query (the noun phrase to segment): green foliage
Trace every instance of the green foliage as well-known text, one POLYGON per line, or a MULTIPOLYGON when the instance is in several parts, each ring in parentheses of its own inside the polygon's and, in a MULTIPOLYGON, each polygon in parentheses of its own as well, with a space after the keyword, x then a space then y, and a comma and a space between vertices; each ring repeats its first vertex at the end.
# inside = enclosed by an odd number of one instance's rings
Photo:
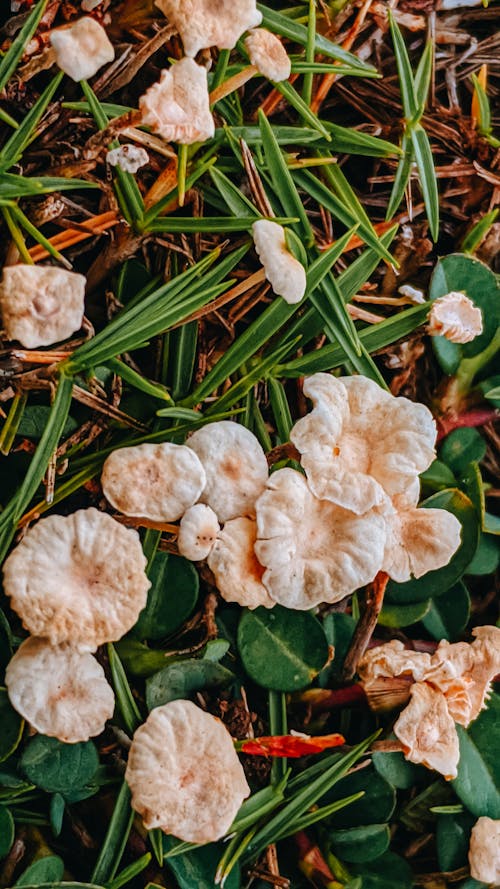
POLYGON ((6 689, 0 687, 0 724, 2 728, 0 735, 0 763, 4 761, 11 756, 18 746, 22 737, 24 722, 17 712, 11 706, 6 689))
POLYGON ((148 573, 152 585, 148 593, 148 601, 133 630, 134 635, 142 639, 159 640, 173 634, 193 612, 197 602, 199 590, 199 576, 193 564, 184 558, 163 552, 156 552, 148 573))
POLYGON ((488 702, 488 706, 470 726, 467 730, 457 725, 460 748, 460 755, 457 778, 453 782, 454 791, 474 816, 479 817, 484 815, 494 819, 500 819, 500 764, 496 753, 500 739, 500 695, 492 694, 488 702))
POLYGON ((14 841, 15 833, 15 829, 14 820, 9 810, 0 804, 0 859, 6 857, 8 854, 14 841))
POLYGON ((190 658, 169 664, 146 681, 146 699, 147 705, 150 710, 174 700, 189 698, 194 692, 206 689, 217 689, 229 685, 234 679, 234 675, 228 670, 219 664, 210 660, 190 658))
POLYGON ((90 787, 99 765, 98 753, 94 744, 90 741, 73 744, 65 744, 54 738, 38 735, 26 745, 20 760, 20 771, 36 786, 50 793, 59 793, 69 801, 86 798, 92 791, 90 787))
POLYGON ((37 860, 27 868, 13 886, 17 887, 24 887, 32 885, 41 885, 51 883, 57 883, 62 880, 64 871, 64 862, 59 856, 53 855, 49 855, 37 860))
MULTIPOLYGON (((427 611, 422 620, 424 627, 438 642, 443 638, 452 642, 459 640, 469 620, 471 607, 470 595, 464 583, 460 581, 443 594, 431 600, 427 611)), ((470 564, 467 568, 467 573, 470 573, 470 564)))
POLYGON ((336 856, 345 861, 359 864, 377 859, 387 851, 390 840, 389 827, 385 824, 371 824, 363 826, 332 831, 329 836, 332 851, 336 856))

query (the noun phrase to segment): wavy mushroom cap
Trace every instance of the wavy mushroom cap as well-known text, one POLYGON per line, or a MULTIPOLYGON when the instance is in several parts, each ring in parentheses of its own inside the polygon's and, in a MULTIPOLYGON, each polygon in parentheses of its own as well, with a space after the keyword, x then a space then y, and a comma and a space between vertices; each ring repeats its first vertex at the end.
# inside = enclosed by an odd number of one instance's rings
POLYGON ((304 394, 313 401, 314 409, 295 424, 289 437, 302 456, 301 460, 312 491, 316 496, 361 514, 376 506, 382 506, 387 498, 402 494, 413 484, 416 476, 427 468, 435 457, 436 426, 429 408, 402 397, 395 397, 364 376, 336 378, 328 374, 318 373, 304 380, 304 394))
POLYGON ((26 348, 30 349, 42 346, 48 346, 66 339, 80 328, 83 320, 86 280, 84 276, 67 270, 49 266, 23 265, 4 266, 2 282, 0 288, 0 308, 3 326, 9 339, 17 340, 26 348))
POLYGON ((198 65, 190 58, 184 58, 161 72, 160 80, 151 86, 139 100, 139 107, 142 114, 142 122, 166 140, 186 144, 205 141, 214 136, 215 126, 210 109, 206 68, 198 65))
POLYGON ((321 501, 314 496, 302 474, 286 467, 271 474, 266 490, 257 503, 257 539, 255 550, 258 560, 266 569, 263 578, 264 585, 273 599, 283 606, 302 610, 309 609, 323 602, 332 603, 340 600, 362 586, 372 581, 381 567, 385 543, 385 525, 383 517, 373 512, 360 517, 327 501, 321 501))
POLYGON ((470 838, 469 857, 470 870, 472 878, 482 883, 495 886, 500 885, 500 820, 495 820, 482 815, 472 829, 470 838))
POLYGON ((411 762, 421 764, 442 774, 448 780, 456 777, 459 758, 459 743, 454 721, 448 710, 446 699, 443 694, 425 682, 417 682, 410 688, 411 700, 394 725, 394 732, 403 745, 405 758, 411 762))
POLYGON ((204 504, 198 503, 189 508, 181 519, 177 542, 180 555, 192 561, 199 561, 205 559, 210 553, 216 541, 220 528, 216 514, 210 507, 204 504))
POLYGON ((37 731, 45 735, 57 738, 65 743, 78 743, 98 735, 104 730, 105 722, 113 716, 115 699, 113 691, 106 679, 102 667, 90 653, 80 653, 68 644, 53 646, 45 639, 29 637, 19 648, 9 663, 6 671, 5 680, 10 701, 15 710, 37 731))
POLYGON ((169 522, 178 520, 198 499, 206 484, 205 471, 196 454, 186 446, 169 443, 156 444, 146 444, 118 449, 111 453, 105 461, 101 477, 102 488, 109 503, 125 515, 142 516, 157 522, 169 522))
POLYGON ((256 8, 256 0, 183 0, 155 0, 155 4, 163 13, 177 30, 182 38, 185 55, 194 58, 200 50, 215 46, 220 49, 232 49, 245 31, 259 25, 262 20, 262 15, 256 8))
POLYGON ((131 143, 127 143, 110 150, 106 154, 106 162, 112 166, 118 166, 122 171, 134 174, 142 167, 149 163, 149 156, 146 150, 131 143))
POLYGON ((491 690, 493 680, 500 670, 500 629, 493 627, 479 627, 472 631, 476 638, 472 645, 464 642, 450 643, 445 640, 441 641, 431 660, 431 667, 424 678, 445 695, 449 711, 455 721, 466 727, 476 718, 484 707, 491 690))
POLYGON ((186 700, 176 700, 153 710, 144 724, 135 733, 131 747, 125 776, 132 793, 132 806, 140 814, 147 829, 158 828, 187 842, 204 843, 216 841, 227 833, 244 799, 249 795, 250 791, 230 735, 222 722, 186 700))
POLYGON ((445 509, 417 508, 418 494, 414 504, 399 507, 398 500, 403 498, 393 498, 392 507, 384 511, 387 525, 387 539, 383 569, 395 582, 405 582, 414 577, 418 579, 430 571, 439 569, 447 565, 460 545, 461 539, 461 525, 455 515, 445 509))
POLYGON ((453 291, 435 300, 432 304, 427 331, 431 336, 443 336, 450 341, 459 344, 465 344, 470 342, 483 332, 483 322, 481 310, 462 292, 453 291))
POLYGON ((256 540, 256 521, 246 518, 237 518, 227 522, 220 533, 213 549, 208 558, 208 564, 215 577, 217 587, 223 598, 229 602, 236 602, 251 609, 261 606, 272 608, 275 604, 262 583, 264 569, 257 559, 254 548, 256 540))
POLYGON ((245 427, 233 421, 221 421, 208 424, 193 433, 186 443, 198 456, 205 470, 207 482, 200 499, 214 510, 221 523, 237 517, 255 515, 255 502, 264 489, 268 478, 268 468, 265 454, 257 438, 245 427))
POLYGON ((305 269, 289 250, 286 243, 285 230, 282 226, 272 221, 261 219, 252 224, 252 234, 256 251, 263 266, 266 278, 270 283, 274 293, 282 297, 288 304, 297 304, 305 294, 307 282, 305 269))
POLYGON ((24 626, 32 635, 46 638, 54 645, 67 642, 80 650, 95 650, 101 643, 120 639, 136 622, 140 612, 145 607, 150 582, 145 574, 146 561, 137 532, 124 527, 108 515, 93 508, 78 511, 66 517, 55 515, 42 519, 29 531, 4 563, 4 591, 11 599, 11 607, 21 618, 24 626))
POLYGON ((416 681, 422 680, 431 666, 431 654, 406 649, 401 641, 393 640, 387 643, 377 646, 367 651, 358 665, 358 673, 363 681, 381 678, 393 678, 409 674, 416 681))
POLYGON ((291 61, 280 39, 271 32, 263 28, 252 29, 244 42, 252 64, 256 66, 262 75, 274 82, 280 82, 288 79, 291 73, 291 61))
POLYGON ((90 17, 84 17, 79 19, 69 27, 53 30, 50 35, 50 41, 55 52, 56 62, 60 69, 76 82, 91 79, 102 66, 113 61, 115 55, 113 47, 104 28, 94 19, 90 17))

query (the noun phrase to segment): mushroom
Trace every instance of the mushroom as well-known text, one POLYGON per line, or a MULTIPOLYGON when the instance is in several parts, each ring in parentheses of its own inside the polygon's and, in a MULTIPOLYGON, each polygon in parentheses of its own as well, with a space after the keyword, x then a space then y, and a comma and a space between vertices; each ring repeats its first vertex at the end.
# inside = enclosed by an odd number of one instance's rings
POLYGON ((406 649, 401 641, 395 639, 389 642, 370 649, 365 653, 358 666, 358 672, 363 682, 379 678, 392 678, 404 675, 410 675, 414 681, 419 681, 424 678, 431 665, 431 654, 406 649))
POLYGON ((500 670, 500 629, 496 627, 476 627, 472 634, 476 637, 472 644, 461 642, 451 644, 445 640, 441 641, 431 660, 431 665, 426 675, 425 679, 445 695, 449 710, 455 721, 466 727, 476 718, 484 707, 491 688, 491 683, 500 670))
POLYGON ((50 41, 55 52, 56 62, 60 69, 76 82, 89 79, 94 76, 101 67, 114 59, 115 55, 113 47, 104 28, 94 19, 90 17, 82 17, 68 27, 52 30, 50 36, 50 41))
POLYGON ((481 883, 496 886, 500 885, 500 820, 495 820, 487 816, 483 816, 478 819, 471 832, 469 852, 469 860, 471 877, 481 883))
POLYGON ((6 560, 4 566, 4 591, 11 599, 11 607, 21 618, 24 626, 31 634, 46 638, 54 645, 68 642, 81 651, 93 651, 103 642, 118 640, 133 626, 145 605, 150 582, 145 574, 146 562, 137 531, 124 527, 110 516, 93 508, 80 510, 66 517, 55 515, 42 519, 28 532, 6 560))
POLYGON ((442 693, 434 689, 427 682, 416 682, 410 689, 411 700, 394 725, 394 732, 403 745, 405 758, 411 762, 424 765, 441 773, 448 780, 456 777, 459 758, 459 743, 454 721, 448 710, 446 699, 442 693))
POLYGON ((249 795, 250 791, 230 735, 221 721, 186 700, 175 700, 153 710, 144 724, 134 734, 125 775, 132 794, 132 807, 141 815, 146 829, 158 828, 187 842, 204 843, 216 841, 227 833, 244 799, 249 795))
POLYGON ((5 680, 11 705, 35 730, 45 735, 57 738, 65 743, 77 743, 98 735, 104 730, 106 720, 112 717, 114 710, 114 694, 105 677, 103 669, 94 657, 88 652, 80 653, 68 644, 53 646, 45 639, 31 637, 23 642, 7 666, 5 680))
POLYGON ((381 568, 385 543, 385 526, 383 518, 373 511, 362 516, 358 516, 329 502, 315 497, 302 474, 292 469, 286 468, 273 472, 266 489, 257 502, 257 538, 255 550, 259 562, 266 568, 262 580, 271 597, 281 605, 301 610, 309 609, 323 602, 335 603, 372 580, 381 568))
POLYGON ((156 522, 170 522, 178 520, 199 498, 206 484, 206 477, 204 469, 196 454, 188 447, 167 442, 159 444, 144 444, 115 450, 107 458, 104 464, 101 479, 103 490, 108 501, 119 511, 130 516, 142 516, 156 522))
POLYGON ((226 522, 208 558, 208 564, 215 577, 217 587, 223 598, 229 602, 236 602, 251 609, 261 606, 272 608, 275 603, 268 593, 262 582, 264 569, 257 559, 254 549, 256 538, 256 521, 246 518, 237 518, 226 522))
POLYGON ((80 328, 83 320, 86 279, 83 275, 55 267, 21 264, 4 267, 3 278, 0 288, 0 307, 4 329, 9 339, 17 340, 27 349, 50 345, 67 338, 80 328))
POLYGON ((356 376, 337 378, 325 373, 318 373, 304 380, 304 393, 313 401, 314 409, 306 416, 297 421, 290 434, 290 439, 302 455, 301 460, 311 489, 316 496, 360 514, 387 502, 387 497, 404 493, 415 481, 416 476, 427 468, 435 457, 436 426, 431 413, 424 405, 414 403, 403 397, 394 397, 365 376, 356 376))
POLYGON ((279 82, 289 79, 291 72, 291 62, 285 49, 279 38, 271 32, 262 28, 252 29, 244 42, 252 64, 256 67, 263 76, 274 82, 279 82))
POLYGON ((267 461, 263 450, 257 438, 245 427, 233 421, 218 421, 207 425, 194 432, 186 443, 198 456, 205 470, 207 482, 200 499, 214 510, 221 523, 237 517, 255 515, 255 502, 264 490, 268 477, 267 461))
POLYGON ((180 555, 192 561, 199 561, 205 559, 210 553, 216 541, 220 528, 215 512, 205 504, 198 503, 188 508, 181 519, 177 542, 180 555))
POLYGON ((450 341, 459 344, 466 344, 482 333, 483 329, 483 322, 481 310, 462 292, 453 291, 433 301, 429 315, 427 331, 431 336, 443 336, 450 341))
POLYGON ((163 13, 177 30, 182 38, 185 55, 194 58, 200 50, 215 46, 220 49, 232 49, 245 31, 259 25, 262 20, 262 15, 256 8, 256 0, 183 0, 155 0, 155 4, 163 13))
POLYGON ((305 270, 301 263, 296 259, 288 249, 285 237, 285 229, 278 224, 269 220, 261 219, 252 224, 252 233, 256 251, 264 268, 266 278, 270 283, 275 294, 284 298, 287 303, 296 304, 304 297, 307 283, 305 270))
POLYGON ((118 166, 122 171, 134 174, 142 167, 149 163, 149 156, 146 150, 131 143, 127 143, 107 152, 106 157, 106 162, 112 166, 118 166))
POLYGON ((161 72, 160 80, 151 86, 139 100, 139 105, 143 124, 150 127, 153 132, 157 133, 167 140, 187 144, 205 141, 213 136, 215 131, 214 121, 210 110, 206 68, 198 65, 190 58, 183 58, 168 69, 161 72))

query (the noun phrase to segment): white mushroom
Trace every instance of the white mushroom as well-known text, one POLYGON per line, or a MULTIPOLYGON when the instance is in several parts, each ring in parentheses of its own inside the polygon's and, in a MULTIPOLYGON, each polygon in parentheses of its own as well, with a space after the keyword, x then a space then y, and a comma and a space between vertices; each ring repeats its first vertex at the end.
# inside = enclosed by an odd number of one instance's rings
POLYGON ((291 62, 285 49, 279 38, 271 32, 261 27, 250 31, 244 42, 252 64, 256 66, 261 74, 273 82, 280 82, 288 79, 291 72, 291 62))
POLYGON ((412 303, 416 305, 420 304, 424 304, 426 302, 423 290, 415 287, 409 284, 403 284, 398 289, 398 293, 407 299, 412 303))
POLYGON ((106 157, 106 162, 112 166, 118 166, 122 171, 134 174, 142 167, 149 163, 149 156, 146 150, 131 143, 127 143, 107 152, 106 157))
POLYGON ((459 758, 459 743, 454 721, 449 713, 445 696, 425 682, 417 682, 410 688, 411 699, 409 704, 399 717, 394 726, 394 732, 403 745, 405 758, 411 762, 424 765, 439 772, 449 780, 456 777, 459 758))
POLYGON ((137 531, 126 528, 110 516, 93 508, 78 511, 66 517, 55 515, 42 519, 28 532, 6 560, 4 566, 4 591, 11 599, 11 606, 31 634, 46 638, 53 644, 68 642, 80 650, 95 650, 101 643, 120 639, 136 622, 140 612, 144 608, 150 583, 145 573, 146 561, 137 531))
POLYGON ((270 283, 274 293, 284 298, 287 303, 296 304, 304 297, 307 283, 305 270, 301 263, 294 257, 287 247, 284 228, 277 223, 267 220, 261 219, 252 224, 252 233, 256 251, 264 268, 266 278, 270 283))
POLYGON ((5 680, 11 705, 35 730, 45 735, 57 738, 65 743, 77 743, 98 735, 104 730, 106 720, 112 717, 114 709, 114 694, 105 677, 103 669, 94 657, 87 652, 81 653, 67 644, 52 646, 44 639, 29 637, 19 648, 7 666, 5 680))
POLYGON ((481 310, 462 292, 453 291, 433 301, 430 312, 427 332, 432 336, 443 336, 452 342, 465 345, 483 332, 483 322, 481 310))
POLYGON ((255 516, 255 502, 265 488, 268 476, 267 460, 258 439, 245 427, 233 421, 218 421, 207 425, 194 432, 186 443, 198 456, 205 470, 207 482, 200 499, 214 510, 220 522, 225 522, 238 516, 255 516))
POLYGON ((182 39, 186 56, 195 57, 199 50, 215 46, 221 49, 232 49, 245 31, 259 25, 263 17, 256 7, 256 0, 183 0, 155 0, 155 4, 178 31, 182 39))
POLYGON ((188 144, 205 141, 214 136, 215 124, 210 110, 206 68, 198 65, 190 58, 183 58, 168 69, 161 72, 160 80, 151 86, 139 100, 139 105, 142 115, 142 122, 154 132, 162 136, 165 140, 188 144))
POLYGON ((3 278, 0 288, 0 306, 3 326, 9 339, 17 340, 27 349, 54 344, 67 338, 80 328, 83 320, 86 279, 83 275, 55 267, 22 264, 4 267, 3 278))
POLYGON ((396 640, 391 641, 368 650, 361 660, 358 666, 358 673, 363 681, 384 677, 391 678, 409 674, 415 681, 422 680, 431 666, 431 654, 406 649, 401 641, 396 640))
POLYGON ((386 503, 386 494, 391 497, 405 492, 415 481, 416 476, 427 468, 435 457, 436 427, 431 413, 424 405, 414 403, 405 398, 392 396, 367 377, 357 376, 337 378, 325 373, 318 373, 304 381, 304 393, 313 401, 314 409, 294 425, 289 437, 302 455, 301 461, 314 495, 362 515, 373 507, 386 503))
POLYGON ((262 582, 263 568, 256 557, 254 548, 256 540, 256 522, 247 518, 237 518, 227 522, 219 535, 214 547, 208 558, 208 565, 214 574, 218 590, 226 601, 234 602, 252 609, 261 606, 272 608, 275 603, 268 593, 262 582))
POLYGON ((469 857, 470 870, 472 878, 482 883, 495 886, 500 885, 500 820, 495 820, 482 815, 472 829, 470 838, 469 857))
POLYGON ((204 469, 196 454, 189 447, 165 442, 160 444, 144 444, 115 450, 107 458, 104 464, 101 479, 103 490, 108 501, 119 511, 130 516, 143 516, 153 521, 162 522, 177 521, 198 499, 206 485, 206 477, 204 469))
POLYGON ((206 843, 218 840, 227 833, 243 801, 250 791, 230 735, 221 721, 185 700, 176 700, 153 710, 144 725, 136 731, 131 747, 125 776, 132 793, 132 806, 140 814, 147 829, 158 828, 187 842, 206 843))
POLYGON ((258 560, 266 569, 263 578, 264 585, 273 599, 281 605, 301 610, 309 609, 323 602, 333 603, 343 598, 362 586, 372 581, 381 567, 385 543, 385 526, 383 518, 374 512, 358 516, 327 501, 319 501, 310 490, 304 477, 293 469, 285 468, 272 473, 265 491, 257 502, 257 539, 255 550, 258 560))
POLYGON ((180 554, 191 561, 199 561, 205 559, 210 553, 216 541, 220 528, 216 514, 210 507, 204 504, 198 503, 188 508, 181 519, 177 542, 180 554))
POLYGON ((101 67, 114 60, 114 49, 104 28, 94 19, 90 17, 84 17, 79 19, 67 28, 53 30, 50 35, 50 40, 55 53, 57 64, 62 71, 75 81, 87 80, 94 76, 101 67))
POLYGON ((491 683, 500 670, 500 628, 487 626, 476 628, 473 633, 476 637, 472 644, 461 642, 452 644, 443 640, 439 645, 431 660, 431 666, 424 677, 445 695, 449 711, 455 721, 466 727, 477 717, 485 705, 491 689, 491 683))

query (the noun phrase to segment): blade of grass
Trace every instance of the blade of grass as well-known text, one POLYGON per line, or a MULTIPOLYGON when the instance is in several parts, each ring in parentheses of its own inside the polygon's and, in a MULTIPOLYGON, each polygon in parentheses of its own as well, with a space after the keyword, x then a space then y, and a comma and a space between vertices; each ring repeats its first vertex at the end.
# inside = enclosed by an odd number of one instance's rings
MULTIPOLYGON (((314 62, 315 54, 316 22, 316 0, 309 0, 306 51, 306 62, 310 64, 314 62)), ((302 97, 306 106, 310 106, 312 97, 313 77, 313 73, 309 70, 304 76, 302 93, 302 97)))
POLYGON ((113 358, 107 361, 107 367, 111 370, 127 383, 136 389, 154 398, 163 400, 173 405, 173 400, 168 391, 164 386, 159 383, 149 380, 118 359, 113 358))
POLYGON ((1 206, 1 211, 13 241, 18 251, 23 262, 27 264, 33 264, 33 261, 27 248, 23 234, 13 214, 15 207, 9 208, 5 206, 1 206))
MULTIPOLYGON (((250 231, 256 217, 206 217, 176 217, 163 217, 153 220, 148 226, 148 231, 152 233, 158 232, 171 233, 193 233, 197 232, 208 233, 217 233, 250 231)), ((273 220, 282 225, 297 223, 297 216, 286 217, 279 217, 273 220)))
POLYGON ((419 174, 421 187, 432 238, 437 241, 439 234, 439 195, 431 148, 427 134, 420 124, 411 129, 409 133, 419 174))
POLYGON ((36 134, 36 127, 58 88, 64 75, 61 70, 52 80, 26 115, 20 125, 0 150, 0 170, 6 170, 20 160, 24 151, 36 134))
POLYGON ((287 81, 283 81, 275 84, 275 88, 280 92, 289 104, 297 111, 304 122, 308 124, 314 130, 316 130, 330 143, 331 137, 327 127, 309 107, 291 83, 287 81))
POLYGON ((405 118, 407 122, 414 120, 418 114, 419 108, 419 99, 415 85, 412 69, 406 47, 399 27, 390 10, 389 11, 389 20, 391 35, 393 43, 400 84, 401 96, 405 118))
POLYGON ((91 877, 91 882, 100 885, 110 882, 115 875, 124 852, 134 818, 134 812, 131 807, 131 796, 128 784, 124 781, 119 791, 105 838, 91 877))
POLYGON ((107 648, 108 656, 112 679, 116 697, 117 704, 127 731, 132 734, 142 721, 141 715, 131 691, 126 674, 120 659, 112 643, 108 643, 107 648))
POLYGON ((414 83, 416 100, 417 98, 418 110, 417 114, 420 118, 423 114, 425 109, 432 73, 433 64, 434 60, 433 55, 433 42, 429 40, 426 44, 424 51, 419 61, 415 74, 414 83))
POLYGON ((27 45, 35 33, 39 23, 47 5, 48 0, 40 0, 40 2, 34 6, 10 47, 0 61, 0 92, 4 89, 10 78, 16 69, 17 65, 23 54, 27 45))
MULTIPOLYGON (((268 694, 269 726, 271 735, 286 735, 288 731, 287 708, 286 696, 283 692, 279 692, 269 689, 268 694)), ((287 761, 285 757, 274 757, 271 766, 271 783, 274 785, 281 783, 287 772, 287 761)))
MULTIPOLYGON (((270 404, 277 433, 281 443, 285 443, 289 441, 290 433, 293 423, 288 402, 283 384, 280 381, 270 377, 267 382, 270 404)), ((283 735, 287 732, 281 732, 283 735)))
POLYGON ((404 155, 400 158, 396 172, 386 214, 386 220, 392 219, 402 200, 410 178, 414 156, 413 145, 407 133, 403 133, 401 147, 404 155))

